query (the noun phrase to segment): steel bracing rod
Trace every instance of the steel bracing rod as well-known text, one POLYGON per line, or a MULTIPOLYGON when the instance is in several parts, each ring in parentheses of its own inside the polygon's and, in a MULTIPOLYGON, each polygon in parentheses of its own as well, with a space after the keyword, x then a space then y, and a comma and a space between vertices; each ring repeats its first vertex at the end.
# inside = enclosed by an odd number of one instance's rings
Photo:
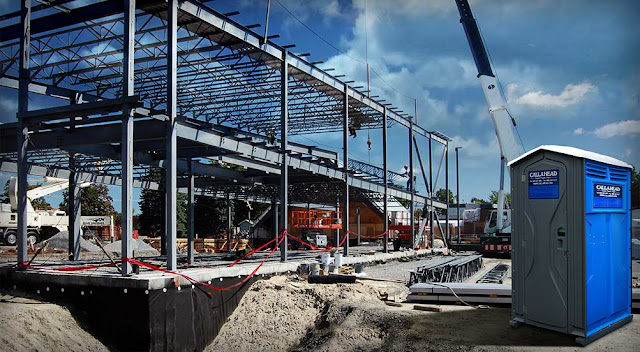
POLYGON ((415 213, 414 209, 415 201, 415 187, 413 159, 413 120, 411 120, 410 123, 408 143, 409 153, 409 181, 410 203, 409 211, 410 211, 409 221, 410 243, 411 249, 415 249, 415 213))
POLYGON ((446 159, 445 168, 445 185, 446 203, 446 207, 447 207, 445 215, 446 225, 446 234, 445 245, 450 239, 450 235, 449 231, 450 227, 449 222, 449 205, 450 207, 449 200, 449 154, 448 156, 449 148, 448 150, 449 145, 448 140, 445 146, 445 161, 446 159))
POLYGON ((447 144, 443 145, 443 149, 441 157, 439 164, 437 173, 436 174, 436 178, 434 182, 433 189, 437 188, 439 177, 441 174, 442 165, 446 155, 446 145, 447 144))
POLYGON ((434 212, 433 203, 434 192, 433 181, 433 177, 432 170, 433 172, 432 161, 432 140, 428 138, 428 143, 429 173, 429 189, 428 194, 430 201, 429 212, 428 216, 429 220, 430 234, 431 239, 430 243, 433 248, 434 233, 433 224, 433 216, 434 212))
MULTIPOLYGON (((17 252, 18 266, 22 268, 26 265, 28 259, 27 252, 28 205, 27 192, 27 160, 28 137, 29 130, 22 118, 18 118, 17 145, 18 179, 17 229, 18 233, 17 252)), ((31 0, 21 0, 20 21, 22 29, 20 33, 19 76, 18 109, 18 114, 28 112, 29 108, 29 94, 28 86, 30 78, 29 75, 30 33, 31 11, 31 0)))
MULTIPOLYGON (((132 111, 126 103, 122 111, 123 115, 122 128, 121 150, 122 174, 122 213, 121 218, 122 230, 121 267, 122 275, 126 276, 131 274, 131 266, 128 259, 133 256, 132 242, 133 228, 132 220, 133 212, 132 196, 133 186, 133 155, 134 123, 132 111)), ((135 11, 136 13, 136 0, 125 0, 124 23, 124 61, 122 84, 123 97, 132 97, 134 94, 134 77, 135 73, 134 68, 134 52, 136 24, 135 11)))
POLYGON ((417 140, 415 136, 413 136, 413 145, 415 149, 416 154, 418 158, 419 163, 421 170, 422 177, 426 187, 428 197, 431 197, 429 193, 430 193, 430 186, 429 188, 430 183, 427 178, 427 173, 425 172, 425 168, 423 163, 418 145, 417 140))

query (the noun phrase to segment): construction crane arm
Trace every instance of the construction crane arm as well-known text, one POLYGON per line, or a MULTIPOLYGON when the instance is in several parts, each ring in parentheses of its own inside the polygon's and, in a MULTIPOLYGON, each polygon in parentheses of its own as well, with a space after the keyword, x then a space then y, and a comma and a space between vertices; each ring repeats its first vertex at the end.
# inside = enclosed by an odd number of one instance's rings
POLYGON ((476 21, 469 5, 468 0, 455 0, 457 6, 461 17, 460 21, 463 26, 478 72, 478 77, 482 87, 498 140, 503 161, 507 163, 521 155, 524 151, 516 137, 515 126, 515 121, 508 112, 506 102, 500 91, 495 75, 492 69, 488 54, 483 41, 476 21))

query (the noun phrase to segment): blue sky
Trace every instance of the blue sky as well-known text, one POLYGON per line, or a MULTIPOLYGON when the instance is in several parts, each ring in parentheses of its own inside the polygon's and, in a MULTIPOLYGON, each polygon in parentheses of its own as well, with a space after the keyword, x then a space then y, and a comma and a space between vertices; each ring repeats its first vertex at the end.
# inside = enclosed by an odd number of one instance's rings
MULTIPOLYGON (((640 167, 640 64, 640 3, 636 1, 546 0, 478 0, 471 2, 511 110, 518 123, 518 129, 527 150, 546 144, 568 145, 612 156, 640 167)), ((308 1, 272 0, 269 33, 281 35, 275 42, 279 44, 296 44, 293 53, 311 53, 309 61, 326 61, 319 67, 335 69, 334 74, 343 74, 356 85, 366 85, 365 52, 365 41, 368 48, 368 60, 375 71, 371 76, 372 92, 413 115, 413 98, 417 99, 419 124, 427 130, 438 130, 453 138, 450 155, 451 187, 455 187, 454 146, 460 146, 461 199, 467 201, 474 197, 488 198, 490 191, 498 188, 500 152, 454 0, 383 0, 353 1, 323 0, 308 1), (340 51, 336 50, 318 38, 284 10, 281 4, 340 51)), ((266 0, 216 0, 208 5, 221 12, 242 11, 233 19, 242 24, 264 23, 266 0)), ((357 138, 350 140, 351 157, 381 165, 380 131, 371 131, 372 151, 366 150, 367 131, 359 131, 357 138)), ((395 127, 389 130, 391 170, 401 171, 408 162, 407 129, 395 127)), ((0 89, 0 122, 15 120, 16 94, 12 90, 0 89)), ((297 141, 340 149, 342 136, 337 134, 296 136, 297 141)), ((19 2, 0 0, 0 11, 8 11, 19 2)), ((427 154, 426 143, 423 139, 419 144, 423 156, 427 154)), ((434 148, 435 169, 439 163, 439 148, 434 148)), ((119 191, 113 187, 113 197, 119 201, 119 191)), ((442 175, 437 187, 445 186, 442 175)))

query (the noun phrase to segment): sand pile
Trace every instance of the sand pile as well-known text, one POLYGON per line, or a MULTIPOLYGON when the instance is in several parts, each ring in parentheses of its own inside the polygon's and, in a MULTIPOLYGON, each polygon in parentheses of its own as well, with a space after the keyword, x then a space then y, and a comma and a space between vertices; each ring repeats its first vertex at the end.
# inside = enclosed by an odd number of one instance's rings
POLYGON ((341 350, 346 351, 386 349, 384 341, 408 323, 403 315, 390 314, 384 302, 380 301, 377 287, 366 284, 311 285, 305 282, 289 282, 286 277, 279 276, 267 280, 256 282, 245 295, 240 304, 224 326, 214 341, 205 351, 223 350, 228 351, 330 351, 341 350))
MULTIPOLYGON (((69 243, 69 236, 68 231, 62 231, 51 237, 48 241, 48 248, 53 248, 57 249, 68 250, 69 243)), ((98 246, 87 240, 81 237, 79 240, 80 242, 80 251, 97 252, 101 252, 101 250, 98 246)))
POLYGON ((57 305, 26 298, 15 297, 1 293, 0 310, 0 326, 2 326, 2 334, 0 334, 0 351, 108 351, 107 347, 79 326, 77 322, 67 309, 57 305))
MULTIPOLYGON (((140 239, 131 239, 131 245, 133 250, 135 254, 144 254, 157 255, 158 251, 147 243, 140 239)), ((121 239, 112 243, 104 244, 105 250, 116 253, 121 254, 121 249, 122 244, 121 239)))

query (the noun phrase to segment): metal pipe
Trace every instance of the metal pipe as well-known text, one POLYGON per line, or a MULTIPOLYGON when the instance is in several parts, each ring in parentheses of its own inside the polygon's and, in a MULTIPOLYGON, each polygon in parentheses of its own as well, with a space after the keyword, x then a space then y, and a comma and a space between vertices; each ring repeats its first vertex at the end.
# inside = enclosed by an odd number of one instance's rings
POLYGON ((344 244, 344 255, 348 256, 349 238, 349 186, 349 176, 348 157, 349 145, 348 141, 349 135, 349 109, 348 102, 349 98, 348 93, 348 86, 346 83, 344 86, 345 89, 343 111, 343 168, 345 180, 344 186, 343 205, 343 221, 344 236, 346 236, 344 244))
MULTIPOLYGON (((128 104, 123 104, 123 113, 121 145, 122 179, 122 186, 121 239, 122 246, 121 251, 121 270, 123 276, 129 276, 132 271, 128 260, 133 254, 131 243, 133 230, 132 221, 133 210, 132 205, 133 177, 133 135, 134 127, 133 112, 128 104)), ((135 73, 134 65, 135 29, 135 22, 136 0, 126 0, 124 14, 124 29, 123 82, 123 96, 130 97, 134 95, 134 77, 135 73)))
POLYGON ((389 225, 388 220, 388 181, 387 172, 388 168, 387 159, 387 109, 385 106, 383 109, 383 132, 382 136, 383 140, 383 167, 384 189, 383 215, 384 221, 384 230, 385 234, 383 238, 383 252, 386 253, 388 252, 388 241, 389 237, 388 228, 389 225))
MULTIPOLYGON (((281 208, 280 213, 280 222, 281 232, 287 229, 288 225, 288 164, 289 162, 287 153, 288 135, 288 89, 289 85, 288 60, 288 51, 284 49, 281 66, 281 100, 280 104, 281 110, 281 172, 280 179, 281 183, 280 192, 280 204, 281 208)), ((285 235, 281 243, 281 262, 287 261, 288 239, 285 235)))
POLYGON ((177 250, 176 246, 177 236, 177 184, 176 180, 177 176, 177 131, 176 127, 177 107, 177 36, 178 0, 168 0, 167 34, 167 115, 166 162, 166 237, 165 235, 167 254, 167 270, 173 270, 177 269, 177 250))

